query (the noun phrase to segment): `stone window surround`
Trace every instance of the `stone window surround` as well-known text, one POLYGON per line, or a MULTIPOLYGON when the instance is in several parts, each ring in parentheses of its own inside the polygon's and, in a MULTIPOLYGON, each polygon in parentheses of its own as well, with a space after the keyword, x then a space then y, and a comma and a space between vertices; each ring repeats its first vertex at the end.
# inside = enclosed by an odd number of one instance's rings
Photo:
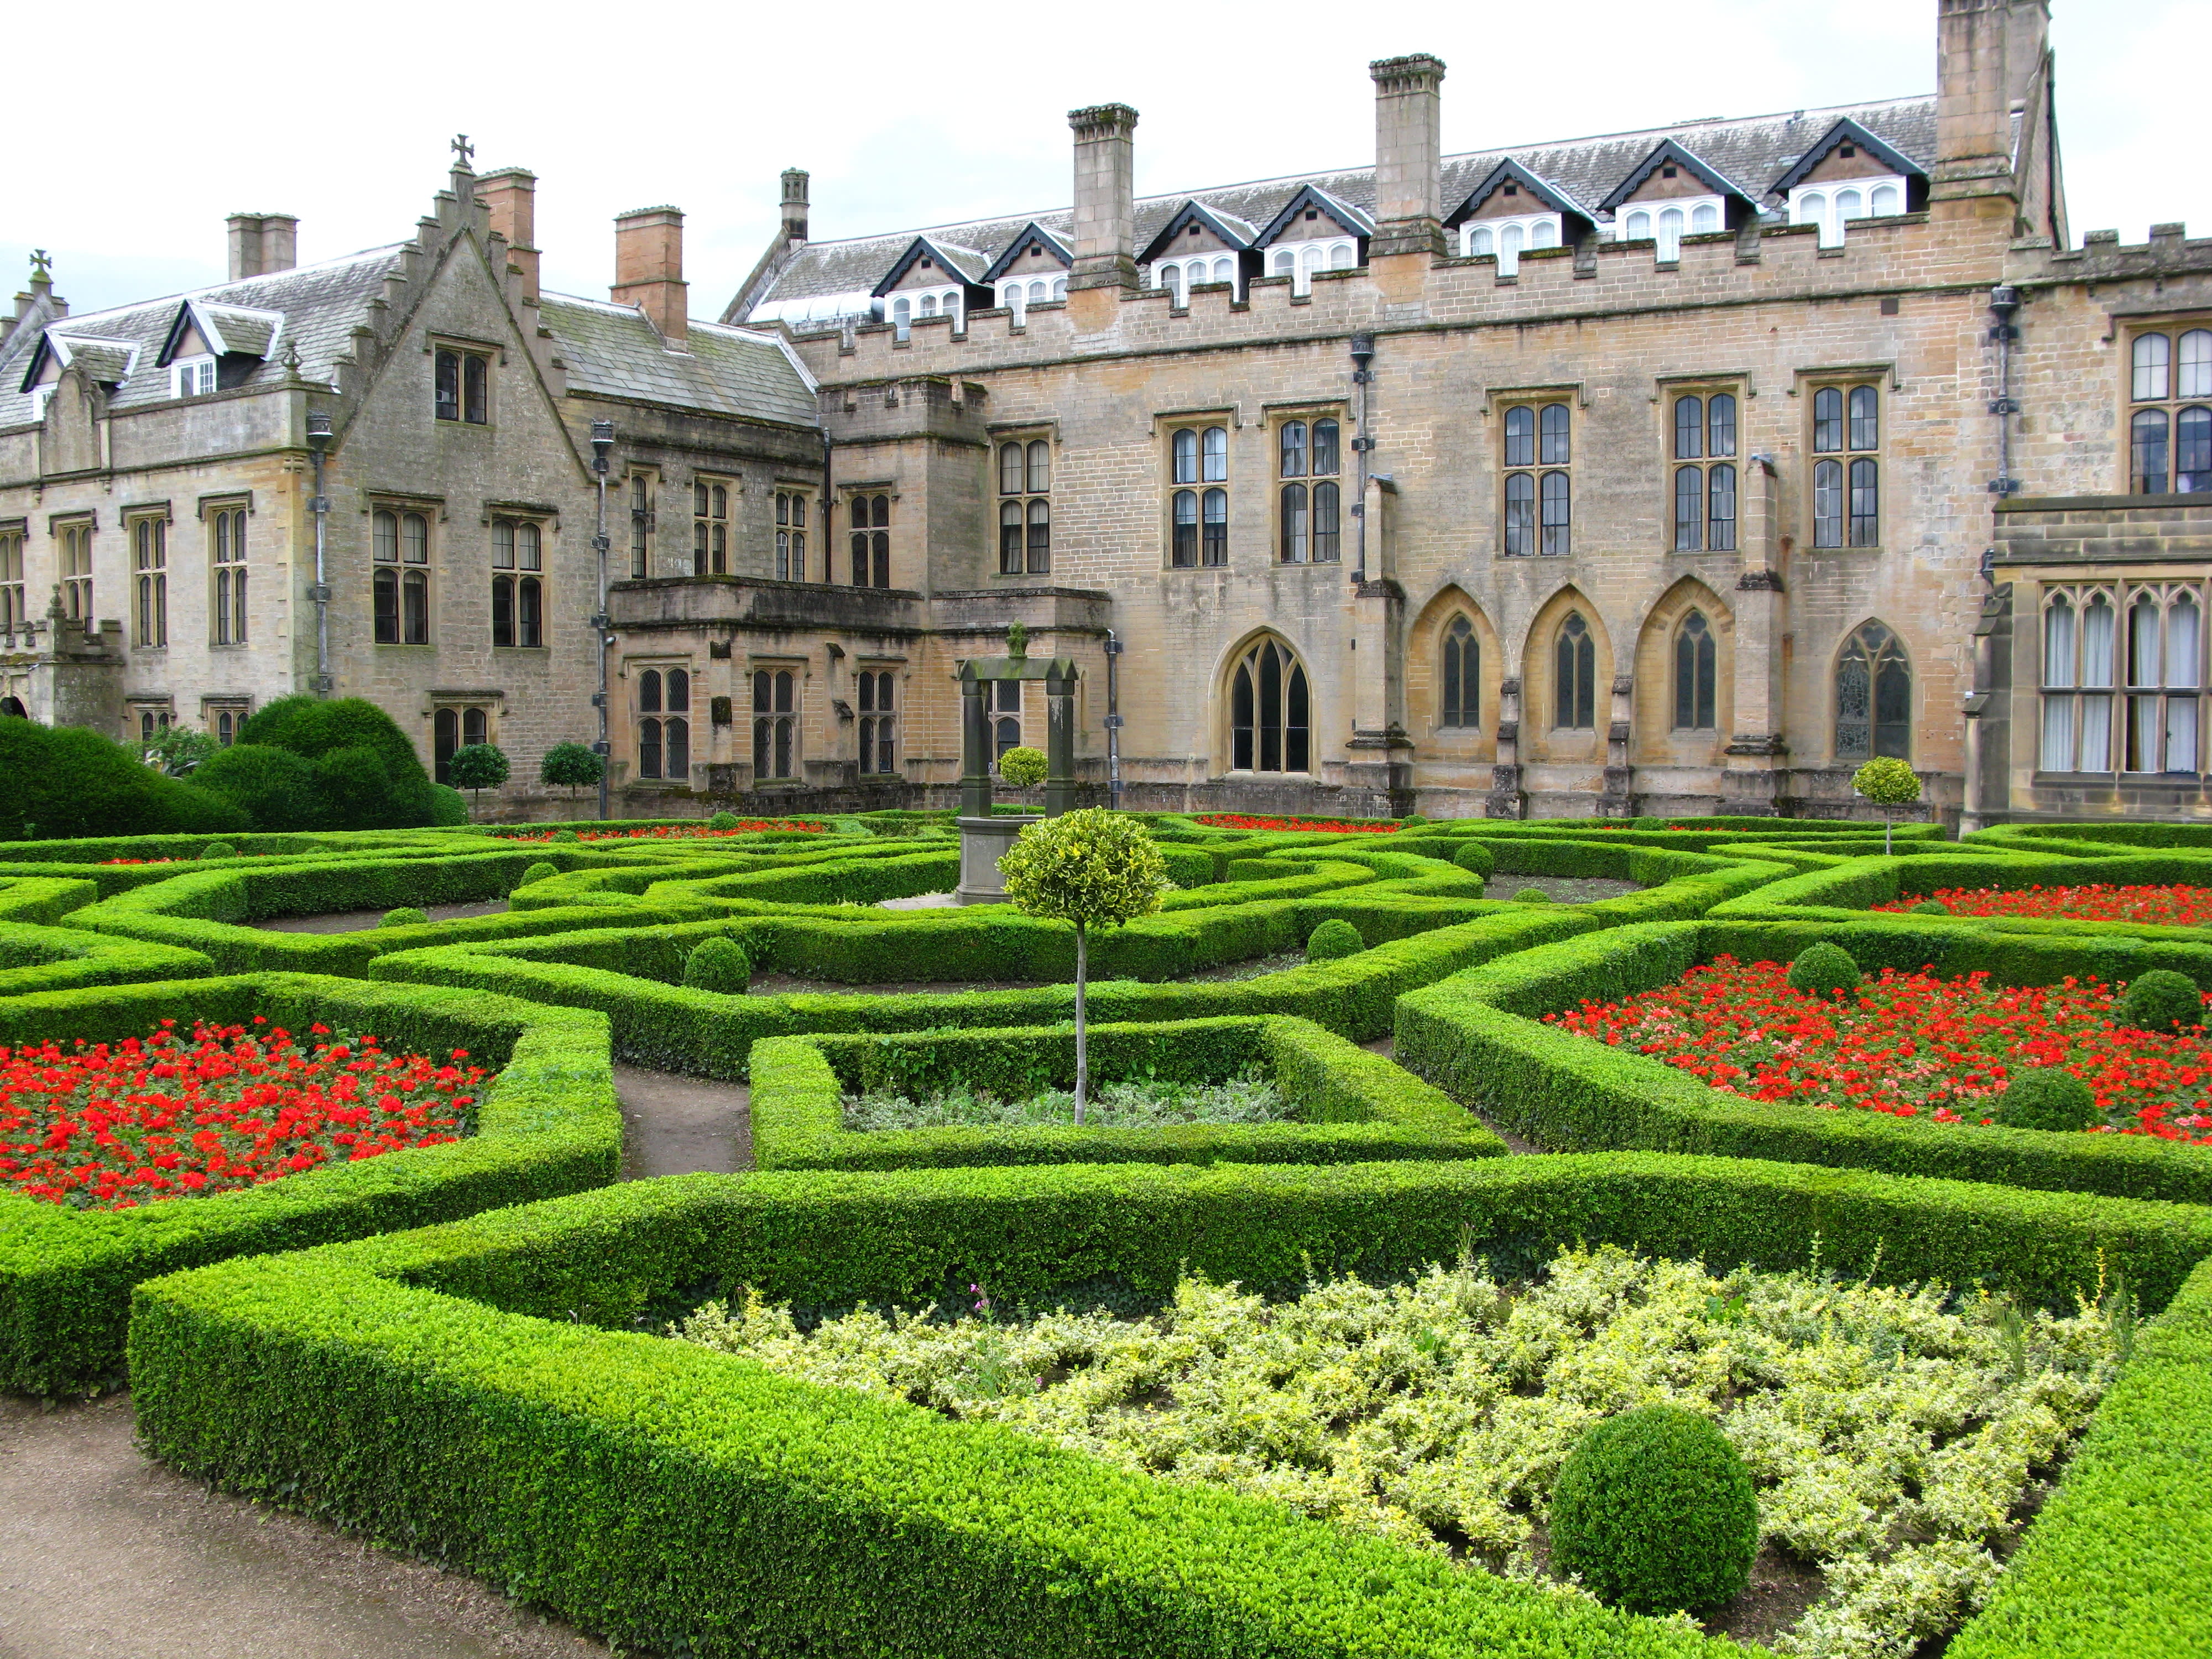
MULTIPOLYGON (((1747 465, 1755 448, 1749 437, 1750 405, 1759 394, 1750 369, 1655 377, 1651 396, 1661 477, 1658 540, 1664 553, 1687 558, 1713 554, 1732 560, 1741 558, 1743 542, 1742 525, 1747 465), (1674 477, 1678 465, 1690 464, 1707 468, 1714 459, 1734 464, 1737 469, 1735 548, 1721 550, 1675 548, 1674 477), (1735 398, 1737 405, 1735 447, 1732 456, 1707 456, 1694 463, 1680 462, 1674 453, 1674 406, 1677 398, 1692 395, 1708 401, 1715 392, 1735 398)), ((1710 516, 1704 540, 1710 542, 1710 516)))
MULTIPOLYGON (((1805 458, 1799 548, 1824 554, 1877 555, 1883 550, 1883 536, 1890 513, 1887 446, 1896 411, 1891 398, 1903 388, 1894 361, 1796 369, 1787 395, 1801 402, 1799 441, 1805 458), (1814 470, 1822 459, 1840 459, 1847 465, 1852 459, 1874 459, 1882 497, 1876 516, 1875 541, 1869 545, 1850 546, 1847 524, 1843 546, 1816 548, 1814 470), (1815 452, 1813 446, 1814 400, 1820 390, 1832 386, 1844 392, 1847 420, 1849 392, 1854 386, 1875 386, 1880 397, 1878 442, 1873 449, 1853 452, 1847 447, 1838 453, 1815 452)), ((1849 519, 1848 473, 1846 470, 1844 517, 1849 519)))
POLYGON ((1339 546, 1353 528, 1357 488, 1356 457, 1352 447, 1356 432, 1348 403, 1341 398, 1317 398, 1261 404, 1262 424, 1268 441, 1269 548, 1272 562, 1279 569, 1321 568, 1342 570, 1342 556, 1330 562, 1313 557, 1313 521, 1310 517, 1308 557, 1301 562, 1283 560, 1283 486, 1291 483, 1336 482, 1340 491, 1338 526, 1339 546), (1309 472, 1291 480, 1280 476, 1282 428, 1292 421, 1304 422, 1308 428, 1309 472), (1334 420, 1338 424, 1338 468, 1333 475, 1311 472, 1311 427, 1316 420, 1334 420))
MULTIPOLYGON (((2134 479, 2131 419, 2139 408, 2164 408, 2171 418, 2185 403, 2207 400, 2181 398, 2178 390, 2179 336, 2193 329, 2212 329, 2212 313, 2200 307, 2164 307, 2157 309, 2114 311, 2104 342, 2117 347, 2114 393, 2118 435, 2115 493, 2132 495, 2134 479), (2139 404, 2133 398, 2134 342, 2143 334, 2165 334, 2171 343, 2168 362, 2168 394, 2164 399, 2147 399, 2139 404)), ((2173 433, 2169 427, 2167 466, 2170 481, 2174 465, 2173 433)))
POLYGON ((507 348, 503 342, 432 329, 425 333, 422 354, 431 358, 433 375, 432 395, 434 428, 489 431, 498 425, 496 378, 490 370, 507 365, 507 348), (466 417, 465 366, 458 372, 462 377, 456 392, 461 401, 459 416, 450 419, 436 415, 436 356, 441 350, 486 360, 485 390, 485 418, 481 422, 470 422, 466 417))
POLYGON ((1538 385, 1487 388, 1479 410, 1492 428, 1484 447, 1484 458, 1497 468, 1495 526, 1492 534, 1493 558, 1541 556, 1542 531, 1541 476, 1547 471, 1564 471, 1569 478, 1570 552, 1563 556, 1573 556, 1572 499, 1575 456, 1583 441, 1579 417, 1590 408, 1587 383, 1575 380, 1538 385), (1505 411, 1516 406, 1528 406, 1540 411, 1546 404, 1565 404, 1571 410, 1569 460, 1563 465, 1542 462, 1540 443, 1541 415, 1537 414, 1537 459, 1528 467, 1505 465, 1505 411), (1534 542, 1528 555, 1506 553, 1508 520, 1505 492, 1510 474, 1528 472, 1539 480, 1532 507, 1534 542))
MULTIPOLYGON (((1203 497, 1209 489, 1221 489, 1227 496, 1224 522, 1232 526, 1235 522, 1237 435, 1253 423, 1273 443, 1273 428, 1264 410, 1258 422, 1247 422, 1241 406, 1231 404, 1155 412, 1152 418, 1152 431, 1160 446, 1162 568, 1167 570, 1224 569, 1229 567, 1228 544, 1233 543, 1233 531, 1224 538, 1224 556, 1220 563, 1207 563, 1204 551, 1203 497), (1174 555, 1176 498, 1184 492, 1196 493, 1201 504, 1198 547, 1192 563, 1177 565, 1174 555), (1177 483, 1174 449, 1176 434, 1186 429, 1196 432, 1200 448, 1196 481, 1177 483), (1224 428, 1226 438, 1224 477, 1218 481, 1204 477, 1203 433, 1213 425, 1224 428)), ((1270 460, 1261 476, 1271 477, 1273 469, 1270 460)), ((1271 539, 1268 562, 1273 563, 1271 539)))

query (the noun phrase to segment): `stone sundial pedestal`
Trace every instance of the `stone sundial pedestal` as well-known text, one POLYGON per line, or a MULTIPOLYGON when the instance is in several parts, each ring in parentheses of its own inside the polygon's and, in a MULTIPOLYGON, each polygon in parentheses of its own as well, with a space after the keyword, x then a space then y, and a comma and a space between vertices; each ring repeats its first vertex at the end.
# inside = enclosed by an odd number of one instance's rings
POLYGON ((1026 629, 1018 623, 1009 629, 1007 656, 960 660, 954 674, 962 690, 963 773, 956 823, 961 836, 961 876, 954 897, 962 904, 1005 902, 1006 894, 999 861, 1022 829, 1044 817, 1058 816, 1074 804, 1073 732, 1077 666, 1071 659, 1030 659, 1025 655, 1026 629), (994 815, 991 684, 1008 680, 1044 681, 1048 717, 1046 799, 1044 814, 994 815))

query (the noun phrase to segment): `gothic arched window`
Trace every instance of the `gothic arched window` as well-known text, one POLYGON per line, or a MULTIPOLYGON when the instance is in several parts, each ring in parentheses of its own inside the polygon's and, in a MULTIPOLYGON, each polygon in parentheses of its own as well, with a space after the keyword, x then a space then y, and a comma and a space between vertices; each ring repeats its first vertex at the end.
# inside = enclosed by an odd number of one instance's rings
POLYGON ((1880 756, 1911 760, 1911 671, 1894 633, 1878 621, 1869 621, 1855 632, 1846 642, 1836 665, 1836 757, 1838 762, 1861 761, 1880 756))
POLYGON ((1692 609, 1683 619, 1675 636, 1674 678, 1674 728, 1680 730, 1711 730, 1716 728, 1717 646, 1713 633, 1702 612, 1692 609))
POLYGON ((1455 616, 1443 632, 1439 664, 1441 692, 1437 722, 1440 726, 1473 728, 1480 726, 1480 642, 1468 617, 1455 616))
POLYGON ((1310 770, 1309 684, 1305 671, 1288 648, 1273 640, 1264 640, 1242 654, 1231 674, 1232 769, 1241 771, 1304 772, 1310 770))
POLYGON ((1578 612, 1570 612, 1560 626, 1555 643, 1554 726, 1562 729, 1595 729, 1595 641, 1587 623, 1578 612))

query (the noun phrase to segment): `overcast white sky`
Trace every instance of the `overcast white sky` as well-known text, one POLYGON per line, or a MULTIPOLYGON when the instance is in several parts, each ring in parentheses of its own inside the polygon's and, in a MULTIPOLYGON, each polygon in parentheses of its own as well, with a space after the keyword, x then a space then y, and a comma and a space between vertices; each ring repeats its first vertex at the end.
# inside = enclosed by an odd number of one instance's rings
MULTIPOLYGON (((370 9, 235 0, 218 11, 133 3, 96 5, 69 20, 136 66, 111 98, 70 71, 14 76, 9 125, 20 139, 0 208, 0 295, 21 285, 30 247, 52 252, 58 289, 79 313, 222 279, 225 215, 243 209, 299 214, 301 263, 404 238, 443 181, 453 132, 472 135, 479 171, 520 162, 538 173, 538 234, 548 287, 599 295, 611 276, 613 214, 665 201, 684 208, 694 314, 716 316, 774 230, 781 169, 809 168, 817 237, 868 234, 1065 204, 1070 197, 1068 108, 1115 99, 1138 107, 1138 190, 1146 194, 1364 163, 1373 156, 1370 58, 1425 50, 1445 59, 1444 147, 1457 151, 1932 91, 1936 0, 1476 0, 1367 4, 988 6, 717 4, 485 6, 393 0, 370 9)), ((2135 242, 2158 220, 2212 235, 2212 173, 2200 161, 2201 121, 2178 67, 2212 58, 2212 7, 2199 0, 2055 0, 2058 105, 2075 233, 2111 226, 2135 242)))

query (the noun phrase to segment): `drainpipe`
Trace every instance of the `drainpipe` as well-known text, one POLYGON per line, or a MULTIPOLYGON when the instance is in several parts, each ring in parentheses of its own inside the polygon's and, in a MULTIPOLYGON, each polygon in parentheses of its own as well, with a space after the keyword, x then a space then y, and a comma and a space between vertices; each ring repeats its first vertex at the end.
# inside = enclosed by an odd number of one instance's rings
POLYGON ((609 455, 615 435, 611 421, 593 420, 590 428, 596 496, 595 530, 592 544, 597 560, 598 608, 591 622, 597 641, 599 687, 592 701, 598 711, 598 738, 594 746, 602 767, 598 786, 598 816, 603 823, 611 816, 610 777, 611 761, 609 720, 609 652, 613 641, 608 608, 610 541, 606 530, 606 496, 609 455))
POLYGON ((1371 333, 1361 332, 1352 336, 1349 350, 1355 367, 1352 379, 1358 390, 1356 434, 1352 446, 1358 456, 1358 494, 1352 511, 1356 521, 1356 549, 1353 582, 1358 586, 1367 580, 1368 529, 1365 507, 1372 439, 1369 435, 1370 367, 1375 353, 1375 337, 1371 333))
POLYGON ((330 668, 328 614, 331 592, 326 579, 326 526, 330 503, 324 489, 325 454, 333 441, 331 420, 328 412, 309 412, 306 418, 306 440, 313 456, 313 482, 309 507, 313 524, 314 555, 314 580, 308 594, 316 609, 316 669, 313 688, 316 696, 327 696, 335 688, 330 668))
POLYGON ((1998 475, 1986 488, 2001 501, 2021 489, 2021 482, 2011 474, 2010 418, 2020 408, 2010 391, 2010 367, 2013 346, 2021 337, 2013 319, 2021 303, 2017 289, 2010 284, 1999 284, 1990 291, 1989 309, 1997 319, 1990 331, 1989 340, 1998 347, 1999 396, 1989 404, 1989 411, 1999 419, 2000 465, 1998 475))
POLYGON ((1106 632, 1107 684, 1108 712, 1105 719, 1109 777, 1109 806, 1117 811, 1121 808, 1123 787, 1121 771, 1119 732, 1124 722, 1118 712, 1118 659, 1125 648, 1112 629, 1106 632))

